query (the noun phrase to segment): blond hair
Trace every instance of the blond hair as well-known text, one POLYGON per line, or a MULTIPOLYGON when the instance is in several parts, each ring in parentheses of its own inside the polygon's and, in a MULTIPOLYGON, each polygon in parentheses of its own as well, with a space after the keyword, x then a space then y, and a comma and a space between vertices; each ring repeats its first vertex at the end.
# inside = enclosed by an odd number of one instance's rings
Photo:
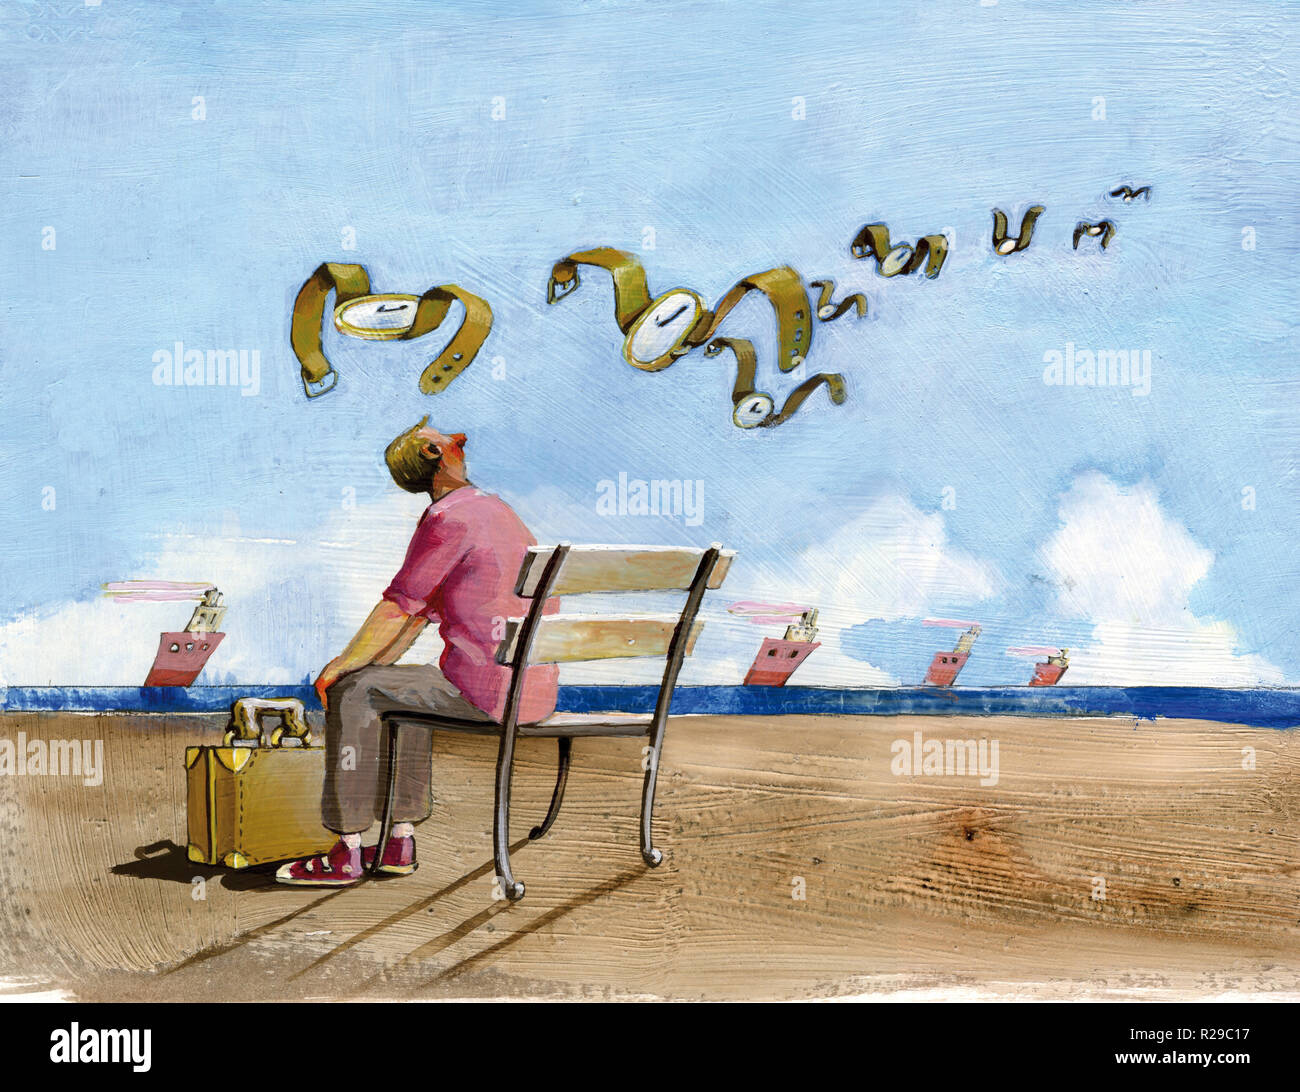
POLYGON ((397 436, 388 445, 385 452, 385 460, 394 482, 403 490, 414 493, 427 492, 430 488, 440 461, 440 455, 429 453, 426 448, 430 442, 417 435, 429 420, 427 414, 420 422, 397 436))

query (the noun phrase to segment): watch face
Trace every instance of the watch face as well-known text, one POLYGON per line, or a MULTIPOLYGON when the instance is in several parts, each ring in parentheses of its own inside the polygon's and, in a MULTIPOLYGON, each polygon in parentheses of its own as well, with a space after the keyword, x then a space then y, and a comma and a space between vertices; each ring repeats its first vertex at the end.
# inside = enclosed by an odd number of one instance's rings
POLYGON ((705 310, 703 300, 695 292, 685 289, 674 289, 655 300, 635 323, 627 335, 623 352, 627 362, 642 370, 657 371, 670 365, 681 353, 682 343, 694 327, 705 310))
POLYGON ((907 245, 901 245, 891 250, 879 266, 880 274, 887 277, 895 275, 907 265, 913 255, 913 248, 907 245))
POLYGON ((762 392, 753 392, 736 404, 733 413, 733 421, 737 427, 748 429, 757 427, 773 413, 774 405, 770 396, 762 392))
POLYGON ((343 334, 369 340, 383 340, 399 338, 410 330, 415 321, 419 297, 406 294, 379 294, 355 298, 338 305, 334 314, 335 327, 343 334))

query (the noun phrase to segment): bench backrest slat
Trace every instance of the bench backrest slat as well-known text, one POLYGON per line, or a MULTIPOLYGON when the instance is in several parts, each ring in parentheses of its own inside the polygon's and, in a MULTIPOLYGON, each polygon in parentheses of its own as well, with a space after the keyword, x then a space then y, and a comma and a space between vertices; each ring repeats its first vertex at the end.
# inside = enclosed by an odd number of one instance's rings
POLYGON ((514 731, 528 664, 579 662, 628 657, 663 657, 665 666, 650 729, 655 763, 676 682, 686 657, 692 653, 704 623, 696 618, 706 590, 720 586, 735 555, 715 543, 706 549, 666 547, 583 546, 561 545, 530 548, 517 579, 516 594, 530 601, 526 617, 507 619, 505 634, 496 651, 497 660, 513 669, 501 723, 507 736, 514 731), (687 591, 679 614, 603 615, 545 615, 552 597, 594 592, 651 591, 687 591))
MULTIPOLYGON (((690 587, 703 554, 701 549, 643 546, 592 546, 576 545, 569 548, 550 594, 557 596, 597 592, 684 590, 690 587)), ((548 560, 556 547, 537 546, 530 548, 521 569, 515 593, 524 598, 533 598, 548 560)), ((708 581, 708 589, 720 588, 735 555, 733 551, 722 551, 708 581)))
MULTIPOLYGON (((536 631, 527 663, 553 663, 580 662, 612 658, 663 657, 667 655, 680 619, 678 615, 643 615, 634 617, 589 615, 585 616, 549 616, 541 619, 536 631)), ((517 642, 524 619, 507 619, 505 636, 497 651, 497 662, 508 664, 514 660, 517 642)), ((684 654, 689 657, 704 626, 704 621, 694 621, 687 637, 684 654)))

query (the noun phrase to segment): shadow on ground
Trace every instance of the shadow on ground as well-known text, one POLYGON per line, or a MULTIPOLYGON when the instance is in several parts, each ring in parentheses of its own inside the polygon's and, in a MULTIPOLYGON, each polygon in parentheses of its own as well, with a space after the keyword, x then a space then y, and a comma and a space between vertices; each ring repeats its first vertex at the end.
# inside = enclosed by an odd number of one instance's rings
POLYGON ((115 875, 189 885, 198 877, 208 880, 220 877, 222 886, 232 891, 245 891, 274 885, 274 864, 236 871, 195 862, 188 859, 187 849, 169 840, 161 840, 136 848, 134 861, 113 866, 109 871, 115 875))

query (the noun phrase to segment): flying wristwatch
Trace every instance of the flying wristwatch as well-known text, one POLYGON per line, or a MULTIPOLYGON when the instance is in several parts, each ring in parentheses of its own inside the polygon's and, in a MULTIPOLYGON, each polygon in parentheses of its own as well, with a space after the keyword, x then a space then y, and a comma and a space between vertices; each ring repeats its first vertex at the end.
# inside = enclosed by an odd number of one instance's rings
POLYGON ((328 262, 321 264, 301 287, 292 309, 291 343, 300 366, 306 396, 313 399, 334 389, 338 375, 322 350, 322 324, 326 301, 331 291, 335 293, 334 325, 341 334, 364 340, 412 340, 436 330, 446 318, 454 301, 462 304, 465 313, 459 328, 445 348, 423 371, 418 384, 422 392, 433 395, 446 388, 474 359, 492 329, 492 310, 486 301, 452 283, 433 287, 419 296, 402 293, 371 294, 368 274, 362 265, 328 262))
POLYGON ((729 348, 734 355, 737 363, 737 375, 733 388, 733 422, 738 428, 774 427, 789 419, 820 385, 826 384, 832 404, 843 404, 846 396, 844 377, 840 374, 820 373, 807 379, 788 395, 780 411, 776 413, 772 396, 756 389, 757 356, 752 342, 746 339, 718 337, 710 341, 705 348, 705 356, 714 357, 729 348))
MULTIPOLYGON (((554 264, 547 290, 548 303, 555 304, 573 292, 581 282, 578 266, 589 265, 607 270, 613 278, 616 322, 624 336, 623 358, 636 369, 653 372, 663 370, 694 349, 711 342, 718 327, 739 302, 752 291, 759 291, 772 305, 777 321, 777 365, 785 373, 801 365, 811 346, 814 312, 799 273, 787 265, 745 277, 725 294, 712 310, 697 291, 679 287, 652 298, 643 266, 636 255, 614 248, 602 247, 572 253, 554 264)), ((706 348, 706 355, 715 356, 725 347, 733 348, 739 364, 732 419, 738 427, 751 428, 763 424, 780 424, 799 406, 816 383, 806 383, 794 393, 780 414, 773 414, 772 397, 753 389, 756 360, 752 343, 738 339, 718 339, 722 344, 706 348)))

